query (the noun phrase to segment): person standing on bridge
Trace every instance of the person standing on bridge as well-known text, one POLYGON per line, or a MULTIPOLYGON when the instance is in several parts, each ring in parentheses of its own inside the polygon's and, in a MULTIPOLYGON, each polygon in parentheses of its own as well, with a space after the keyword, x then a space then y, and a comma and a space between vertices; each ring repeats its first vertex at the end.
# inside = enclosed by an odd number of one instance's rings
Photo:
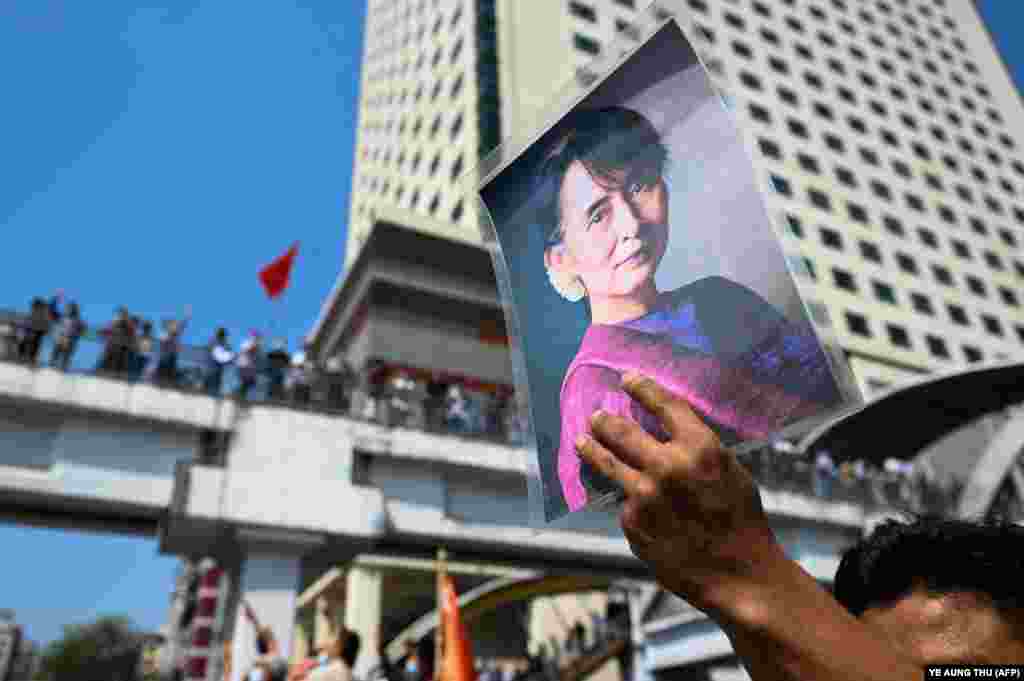
POLYGON ((786 555, 770 526, 754 478, 680 396, 651 379, 632 372, 622 378, 623 390, 657 418, 667 437, 660 442, 629 419, 598 411, 590 418, 593 436, 583 435, 575 443, 580 456, 625 490, 620 522, 633 553, 647 563, 662 586, 710 615, 723 629, 754 679, 861 681, 918 681, 926 664, 999 664, 1024 662, 1024 594, 1019 585, 1024 570, 1024 527, 921 520, 908 526, 890 522, 844 556, 835 580, 835 597, 786 555))

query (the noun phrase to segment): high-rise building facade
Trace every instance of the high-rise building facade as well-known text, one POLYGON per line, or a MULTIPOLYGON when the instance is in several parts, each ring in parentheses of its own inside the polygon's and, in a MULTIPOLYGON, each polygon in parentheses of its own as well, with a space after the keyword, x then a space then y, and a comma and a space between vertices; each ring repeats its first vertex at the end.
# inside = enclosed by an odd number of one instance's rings
POLYGON ((816 325, 846 351, 857 378, 869 394, 934 371, 952 371, 972 363, 1024 358, 1024 155, 1024 107, 972 0, 669 0, 652 10, 633 0, 370 0, 367 15, 361 107, 347 255, 351 263, 375 216, 385 211, 412 226, 464 240, 478 239, 476 201, 457 180, 502 138, 532 130, 568 80, 583 89, 595 77, 587 67, 595 58, 613 58, 643 38, 653 22, 678 8, 684 26, 742 125, 771 215, 816 325))

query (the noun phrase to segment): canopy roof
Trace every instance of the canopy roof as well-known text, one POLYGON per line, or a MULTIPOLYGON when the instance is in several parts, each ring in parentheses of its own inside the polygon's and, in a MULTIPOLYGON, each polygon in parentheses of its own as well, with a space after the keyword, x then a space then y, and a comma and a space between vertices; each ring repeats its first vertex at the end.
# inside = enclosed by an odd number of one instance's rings
POLYGON ((942 376, 931 376, 912 385, 895 390, 810 432, 799 442, 799 448, 806 453, 827 450, 836 462, 858 459, 880 464, 887 458, 911 459, 944 436, 986 415, 1024 401, 1024 363, 1007 364, 1003 363, 942 376))

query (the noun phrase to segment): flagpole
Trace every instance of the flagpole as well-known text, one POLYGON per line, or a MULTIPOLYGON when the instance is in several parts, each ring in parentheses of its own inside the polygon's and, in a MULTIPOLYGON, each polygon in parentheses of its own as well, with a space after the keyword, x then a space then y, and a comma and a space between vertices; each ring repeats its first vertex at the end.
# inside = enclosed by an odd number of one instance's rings
POLYGON ((447 551, 442 547, 437 550, 437 572, 436 593, 438 622, 435 632, 435 660, 433 681, 442 681, 443 665, 443 644, 445 635, 443 610, 444 598, 444 585, 447 572, 447 551))

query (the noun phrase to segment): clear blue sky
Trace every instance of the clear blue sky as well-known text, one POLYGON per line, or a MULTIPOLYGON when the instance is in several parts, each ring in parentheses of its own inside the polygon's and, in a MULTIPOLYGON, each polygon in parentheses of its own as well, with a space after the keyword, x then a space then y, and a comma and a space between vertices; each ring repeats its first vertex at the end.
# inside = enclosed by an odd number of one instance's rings
MULTIPOLYGON (((87 319, 105 320, 119 304, 151 319, 174 315, 187 303, 195 307, 191 337, 205 339, 216 325, 227 325, 237 339, 247 328, 275 326, 295 340, 309 328, 342 263, 356 110, 364 3, 358 0, 176 0, 77 2, 50 0, 0 2, 0 213, 6 263, 0 273, 0 307, 21 307, 32 297, 62 288, 82 304, 87 319), (291 288, 281 303, 267 303, 256 281, 256 271, 295 240, 303 241, 291 288)), ((157 555, 154 541, 0 526, 3 566, 0 607, 14 608, 31 637, 45 642, 59 636, 61 625, 109 613, 126 613, 145 628, 156 628, 165 620, 175 560, 157 555)), ((1024 16, 1020 0, 982 0, 980 5, 1019 83, 1024 65, 1024 48, 1016 34, 1024 16)))
MULTIPOLYGON (((0 232, 6 261, 0 272, 0 308, 24 307, 32 297, 62 288, 82 305, 87 320, 106 320, 119 304, 149 318, 171 317, 189 303, 195 308, 190 337, 205 340, 221 322, 230 328, 236 340, 250 328, 267 328, 273 318, 277 331, 295 340, 308 330, 341 269, 353 153, 364 3, 356 0, 103 0, 99 2, 16 0, 0 3, 0 232), (298 239, 302 242, 290 289, 279 303, 267 302, 257 280, 257 271, 298 239)), ((157 555, 155 541, 56 532, 1 526, 0 608, 11 607, 36 641, 59 637, 61 625, 107 613, 126 613, 149 629, 164 623, 175 560, 157 555)))

